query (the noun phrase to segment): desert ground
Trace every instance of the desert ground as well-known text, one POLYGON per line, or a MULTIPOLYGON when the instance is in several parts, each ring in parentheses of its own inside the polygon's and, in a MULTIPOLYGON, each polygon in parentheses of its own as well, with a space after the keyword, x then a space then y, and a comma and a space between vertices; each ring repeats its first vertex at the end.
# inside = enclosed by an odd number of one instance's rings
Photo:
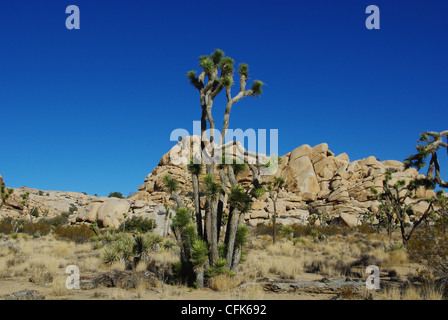
MULTIPOLYGON (((119 261, 109 265, 104 264, 102 257, 105 248, 92 242, 78 243, 61 239, 51 234, 37 238, 26 234, 2 235, 0 240, 0 297, 5 299, 11 294, 25 290, 34 290, 48 300, 317 300, 439 300, 443 299, 442 291, 424 279, 431 278, 424 266, 412 263, 397 234, 390 238, 384 234, 351 230, 339 232, 320 239, 309 235, 301 237, 290 235, 280 236, 274 245, 270 235, 252 231, 243 261, 236 276, 219 275, 211 279, 207 288, 198 289, 167 280, 159 271, 152 282, 138 281, 126 286, 109 287, 102 285, 70 290, 66 288, 66 267, 73 264, 79 267, 81 279, 90 279, 101 274, 125 271, 124 262, 119 261), (380 290, 370 290, 366 288, 366 267, 371 264, 380 266, 380 290)), ((131 273, 143 273, 150 269, 148 265, 157 265, 159 270, 170 269, 172 263, 180 260, 175 247, 160 246, 131 273)), ((174 240, 166 238, 165 243, 174 240)))

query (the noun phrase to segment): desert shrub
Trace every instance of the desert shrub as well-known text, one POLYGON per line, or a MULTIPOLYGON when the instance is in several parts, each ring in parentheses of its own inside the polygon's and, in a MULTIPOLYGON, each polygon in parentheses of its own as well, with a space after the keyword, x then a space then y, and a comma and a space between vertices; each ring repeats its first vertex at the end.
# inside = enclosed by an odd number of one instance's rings
POLYGON ((52 226, 61 226, 66 225, 69 223, 68 218, 69 213, 63 213, 62 215, 56 216, 52 218, 43 218, 38 221, 41 222, 46 223, 52 226))
POLYGON ((104 264, 109 265, 120 260, 124 261, 127 269, 135 269, 140 261, 149 259, 149 254, 157 249, 158 246, 163 240, 161 236, 149 234, 150 235, 138 235, 134 237, 125 233, 119 233, 115 235, 115 241, 106 247, 103 253, 102 259, 104 264))
POLYGON ((404 245, 401 243, 393 243, 388 246, 390 247, 385 248, 385 252, 392 252, 400 250, 404 248, 404 245))
POLYGON ((120 192, 111 192, 111 194, 110 192, 108 196, 109 198, 113 197, 122 199, 123 197, 122 193, 120 192))
POLYGON ((48 224, 44 222, 39 222, 31 224, 30 222, 25 222, 21 231, 29 235, 33 235, 34 236, 38 232, 39 236, 46 235, 50 233, 51 229, 51 225, 48 224))
POLYGON ((176 247, 176 243, 172 241, 168 240, 166 240, 163 244, 163 249, 168 250, 172 250, 176 247))
POLYGON ((5 218, 0 221, 0 232, 6 234, 10 234, 12 231, 13 227, 11 223, 12 221, 13 220, 9 218, 5 218))
POLYGON ((132 218, 126 221, 120 226, 120 230, 124 230, 130 232, 146 233, 151 231, 158 226, 156 224, 153 219, 149 219, 138 216, 133 216, 132 218))
POLYGON ((427 267, 435 276, 448 281, 448 234, 444 232, 440 226, 431 227, 427 226, 418 231, 409 242, 407 248, 411 261, 421 263, 427 267))
MULTIPOLYGON (((332 225, 319 226, 305 225, 294 224, 289 226, 284 226, 280 224, 277 229, 278 236, 283 236, 288 237, 292 234, 294 238, 300 238, 306 236, 310 236, 318 238, 324 238, 328 236, 347 233, 348 229, 340 226, 332 225)), ((272 224, 259 224, 253 232, 257 235, 272 235, 272 224)))
POLYGON ((104 243, 103 242, 98 240, 94 240, 92 243, 92 250, 96 250, 100 249, 104 247, 104 243))
POLYGON ((96 235, 93 230, 88 226, 84 224, 80 225, 70 226, 71 225, 63 226, 57 226, 54 228, 54 232, 57 238, 64 240, 68 240, 73 241, 77 243, 83 243, 88 241, 96 235))
POLYGON ((371 234, 377 232, 377 230, 375 230, 373 226, 369 225, 370 224, 363 223, 355 228, 356 231, 363 234, 371 234))

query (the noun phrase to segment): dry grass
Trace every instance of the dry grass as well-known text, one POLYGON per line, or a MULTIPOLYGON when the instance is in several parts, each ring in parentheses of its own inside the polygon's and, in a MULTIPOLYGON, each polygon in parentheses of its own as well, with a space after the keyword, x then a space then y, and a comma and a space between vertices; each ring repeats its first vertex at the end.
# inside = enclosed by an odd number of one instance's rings
POLYGON ((412 286, 402 289, 395 287, 389 288, 373 294, 374 300, 443 300, 443 295, 441 291, 432 285, 426 285, 428 286, 418 287, 412 286))
POLYGON ((210 279, 210 288, 213 290, 224 292, 230 291, 230 290, 235 288, 239 283, 238 279, 235 278, 227 275, 221 274, 223 275, 218 275, 210 279))
MULTIPOLYGON (((45 290, 48 299, 75 299, 81 296, 85 299, 113 299, 117 300, 136 299, 187 299, 191 297, 207 299, 211 297, 251 300, 265 299, 268 295, 260 285, 248 285, 244 288, 238 287, 241 282, 254 282, 266 278, 307 281, 321 277, 345 277, 349 265, 365 254, 375 257, 380 263, 382 275, 393 269, 404 279, 415 271, 417 266, 409 264, 406 249, 400 248, 386 252, 386 248, 390 248, 390 240, 386 237, 375 234, 350 234, 349 236, 337 235, 328 237, 326 241, 320 241, 308 236, 292 240, 280 239, 273 245, 271 236, 260 236, 252 238, 247 250, 246 261, 240 265, 240 271, 236 277, 218 276, 210 280, 211 289, 191 290, 183 286, 165 284, 167 277, 163 270, 171 270, 171 265, 179 259, 177 252, 170 250, 163 250, 151 255, 151 262, 156 269, 164 272, 157 274, 160 280, 156 288, 151 288, 144 284, 140 284, 134 289, 125 290, 118 288, 99 288, 92 291, 81 290, 77 292, 65 288, 65 270, 68 265, 77 265, 82 275, 96 274, 113 270, 125 270, 122 260, 106 267, 101 260, 101 250, 93 250, 91 243, 77 244, 45 237, 38 239, 18 237, 12 242, 20 246, 20 250, 14 252, 4 246, 0 248, 0 291, 6 280, 21 279, 25 288, 36 285, 38 290, 45 290), (313 272, 311 266, 318 266, 313 272)), ((402 300, 419 300, 423 299, 434 300, 442 299, 442 293, 433 287, 410 287, 405 290, 390 288, 371 293, 375 299, 402 300)), ((343 292, 345 300, 355 298, 354 293, 347 288, 343 292)), ((365 265, 351 269, 360 274, 365 280, 365 265)), ((147 262, 141 262, 136 271, 143 271, 147 269, 147 262)), ((2 293, 12 293, 3 289, 2 293)))

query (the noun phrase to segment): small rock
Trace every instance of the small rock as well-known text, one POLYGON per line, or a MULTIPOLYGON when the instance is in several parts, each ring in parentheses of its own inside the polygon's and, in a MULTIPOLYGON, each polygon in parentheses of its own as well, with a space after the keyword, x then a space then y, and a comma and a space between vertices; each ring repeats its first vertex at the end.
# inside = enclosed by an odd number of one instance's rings
POLYGON ((35 290, 24 290, 22 291, 16 292, 10 295, 6 295, 5 298, 5 300, 44 300, 45 298, 45 296, 39 293, 35 290))

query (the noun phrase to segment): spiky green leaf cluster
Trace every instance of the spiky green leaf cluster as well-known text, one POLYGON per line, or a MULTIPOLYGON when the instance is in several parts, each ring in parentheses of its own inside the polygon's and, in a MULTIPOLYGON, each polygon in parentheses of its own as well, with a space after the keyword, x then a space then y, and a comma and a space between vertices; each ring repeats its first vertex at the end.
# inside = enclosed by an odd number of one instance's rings
POLYGON ((172 220, 172 224, 173 228, 177 228, 181 229, 186 227, 186 226, 190 224, 191 220, 191 218, 190 220, 191 215, 190 211, 186 208, 185 207, 181 207, 176 210, 176 214, 172 220))
POLYGON ((190 261, 198 268, 204 266, 208 259, 208 255, 209 251, 208 245, 204 240, 198 239, 193 243, 193 244, 191 248, 191 257, 190 261))
POLYGON ((235 274, 226 267, 227 262, 225 258, 219 258, 214 266, 212 266, 209 268, 208 268, 206 273, 208 277, 212 278, 213 277, 218 276, 216 275, 226 274, 230 276, 235 276, 235 274))
POLYGON ((177 180, 173 179, 171 175, 169 173, 162 178, 165 188, 171 193, 176 192, 178 189, 179 183, 177 180))
POLYGON ((244 163, 238 163, 235 158, 234 160, 231 166, 232 166, 235 176, 236 176, 241 173, 245 171, 247 167, 247 164, 243 162, 244 163))
POLYGON ((225 54, 221 49, 215 49, 215 50, 210 56, 211 62, 212 60, 215 65, 219 65, 221 61, 225 54))
POLYGON ((222 189, 222 188, 221 184, 215 181, 213 175, 212 175, 209 173, 208 173, 203 177, 204 188, 207 195, 212 197, 216 197, 222 189))
POLYGON ((235 247, 242 247, 246 244, 248 243, 249 239, 248 235, 249 229, 246 225, 239 225, 238 228, 235 239, 235 247))
POLYGON ((223 86, 227 88, 231 87, 234 83, 233 79, 229 76, 224 76, 220 81, 222 85, 223 86))
POLYGON ((10 188, 6 190, 5 185, 3 183, 0 185, 0 189, 1 199, 6 200, 8 199, 11 194, 12 194, 14 190, 10 188))
POLYGON ((266 191, 264 187, 263 186, 259 186, 255 188, 254 188, 251 193, 253 197, 257 198, 261 198, 265 193, 266 191))
POLYGON ((212 60, 208 57, 201 59, 199 65, 202 68, 206 74, 210 74, 213 70, 215 67, 215 65, 212 60))
POLYGON ((238 69, 238 73, 240 76, 244 76, 243 75, 247 78, 249 78, 249 68, 247 63, 240 63, 238 69))
POLYGON ((258 97, 262 95, 263 91, 262 92, 262 88, 265 84, 261 81, 259 80, 255 80, 252 85, 251 90, 253 91, 252 93, 252 97, 258 97))
POLYGON ((230 205, 236 208, 241 212, 247 212, 250 208, 250 199, 251 201, 250 195, 245 192, 241 185, 233 185, 229 193, 229 201, 230 205))
POLYGON ((190 82, 190 84, 199 89, 199 85, 200 87, 199 81, 197 77, 197 72, 193 70, 187 73, 186 76, 189 80, 190 82))
POLYGON ((223 75, 229 75, 233 74, 234 70, 234 63, 235 63, 233 59, 229 57, 223 57, 220 62, 220 64, 219 66, 223 75))
POLYGON ((194 163, 198 161, 194 161, 193 157, 191 157, 190 160, 190 162, 187 167, 190 173, 195 174, 193 175, 198 175, 202 172, 203 168, 203 166, 202 162, 200 163, 194 163))

